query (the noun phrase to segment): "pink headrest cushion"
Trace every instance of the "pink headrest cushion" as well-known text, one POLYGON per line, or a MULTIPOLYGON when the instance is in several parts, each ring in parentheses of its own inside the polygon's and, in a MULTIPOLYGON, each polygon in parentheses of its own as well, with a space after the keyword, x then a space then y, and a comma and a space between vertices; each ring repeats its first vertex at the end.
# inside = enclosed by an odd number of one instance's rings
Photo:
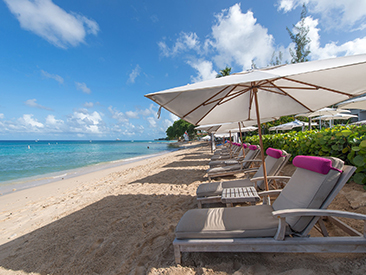
POLYGON ((255 145, 250 145, 249 148, 251 150, 257 150, 258 147, 255 145))
POLYGON ((321 158, 323 157, 310 156, 306 156, 298 155, 300 156, 296 156, 293 160, 293 165, 297 167, 306 169, 315 172, 320 173, 325 175, 326 173, 327 175, 330 170, 335 170, 341 172, 343 172, 342 171, 333 167, 332 168, 332 163, 331 159, 321 158))
POLYGON ((277 159, 283 156, 283 154, 282 150, 272 148, 268 148, 266 151, 266 153, 267 155, 277 159))

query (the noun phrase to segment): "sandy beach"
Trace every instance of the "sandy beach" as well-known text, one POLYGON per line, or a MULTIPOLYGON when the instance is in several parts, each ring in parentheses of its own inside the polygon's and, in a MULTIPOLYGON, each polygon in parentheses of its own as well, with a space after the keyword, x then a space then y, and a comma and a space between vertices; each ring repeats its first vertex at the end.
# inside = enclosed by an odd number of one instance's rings
MULTIPOLYGON (((292 254, 270 253, 184 253, 182 265, 176 265, 174 261, 173 244, 175 226, 183 214, 189 209, 196 208, 195 193, 197 186, 207 180, 206 171, 211 149, 206 144, 202 145, 172 152, 159 156, 128 164, 12 193, 0 197, 0 274, 236 274, 366 274, 366 257, 362 254, 292 254)), ((366 214, 366 193, 361 186, 351 182, 345 186, 329 208, 366 214)), ((285 167, 284 174, 291 175, 294 169, 291 163, 285 167)), ((352 225, 361 232, 362 223, 352 221, 352 225)), ((332 233, 339 234, 335 228, 332 233)))

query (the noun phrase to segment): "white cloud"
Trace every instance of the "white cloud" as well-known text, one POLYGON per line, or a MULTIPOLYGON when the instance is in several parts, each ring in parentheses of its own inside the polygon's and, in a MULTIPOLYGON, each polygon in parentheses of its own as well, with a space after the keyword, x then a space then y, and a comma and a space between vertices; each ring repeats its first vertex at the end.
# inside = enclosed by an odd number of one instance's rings
POLYGON ((360 24, 360 22, 366 19, 366 1, 360 0, 292 0, 278 0, 278 10, 283 10, 284 12, 288 12, 306 3, 309 12, 319 14, 326 29, 340 29, 345 28, 350 29, 357 26, 356 30, 360 24))
POLYGON ((85 108, 91 108, 95 105, 91 102, 85 102, 84 105, 85 108))
POLYGON ((34 99, 30 99, 24 102, 27 106, 28 106, 36 108, 41 109, 52 111, 53 111, 52 109, 41 105, 35 102, 38 100, 34 99))
POLYGON ((44 126, 43 124, 39 122, 35 119, 34 119, 32 114, 24 114, 23 117, 22 117, 18 119, 20 123, 27 127, 30 126, 32 127, 30 128, 43 128, 44 126))
POLYGON ((196 77, 194 77, 192 76, 191 78, 193 82, 198 82, 215 78, 217 74, 217 73, 214 69, 213 71, 213 66, 212 62, 206 60, 200 59, 201 60, 191 61, 187 61, 187 64, 191 65, 193 68, 197 70, 198 74, 196 77))
POLYGON ((216 21, 212 27, 212 31, 202 45, 196 33, 189 33, 181 32, 178 38, 172 47, 167 46, 166 39, 158 43, 162 55, 166 57, 172 57, 184 53, 183 57, 190 66, 197 70, 197 75, 191 78, 193 82, 214 78, 217 74, 213 67, 216 66, 221 69, 227 66, 237 65, 245 70, 251 68, 252 59, 258 67, 265 67, 270 62, 272 55, 275 50, 274 46, 274 39, 272 35, 268 34, 268 30, 259 24, 251 11, 242 12, 240 4, 236 4, 226 10, 222 10, 219 14, 215 15, 216 21), (197 59, 191 56, 197 56, 197 59))
POLYGON ((91 92, 91 90, 87 87, 85 83, 77 82, 75 82, 75 83, 77 90, 79 90, 85 93, 90 94, 91 92))
POLYGON ((46 124, 49 125, 57 126, 65 124, 64 123, 64 121, 63 120, 59 120, 55 119, 55 116, 53 115, 48 115, 46 118, 46 124))
POLYGON ((128 119, 124 113, 119 111, 115 108, 114 108, 111 106, 109 106, 108 109, 112 115, 112 119, 113 118, 117 120, 122 123, 124 123, 128 122, 128 119))
POLYGON ((155 118, 153 117, 147 117, 147 121, 148 121, 150 127, 152 128, 156 128, 157 126, 157 122, 155 118))
POLYGON ((154 104, 150 104, 149 108, 144 110, 141 110, 139 111, 142 116, 148 116, 153 114, 156 113, 156 108, 155 110, 154 104))
POLYGON ((4 117, 5 117, 3 113, 0 113, 0 119, 4 119, 4 117))
POLYGON ((106 130, 102 122, 101 114, 95 111, 93 113, 89 113, 87 110, 83 109, 76 111, 71 115, 70 115, 68 119, 68 123, 72 132, 90 133, 95 134, 101 134, 105 132, 106 130))
POLYGON ((172 56, 176 56, 176 55, 189 50, 194 50, 199 51, 200 49, 200 43, 198 37, 196 33, 189 33, 181 32, 174 45, 172 48, 169 48, 164 41, 159 41, 158 45, 163 55, 167 57, 172 56))
POLYGON ((240 4, 236 4, 227 10, 223 10, 220 14, 216 15, 217 22, 212 28, 212 34, 213 38, 212 45, 214 46, 218 53, 214 58, 216 64, 221 68, 232 63, 235 63, 239 65, 244 69, 250 69, 253 60, 255 60, 256 65, 259 67, 265 67, 269 62, 274 50, 273 46, 274 42, 273 36, 268 34, 268 30, 257 23, 257 19, 253 17, 253 12, 248 11, 244 14, 241 10, 240 4))
POLYGON ((82 15, 73 13, 68 13, 50 0, 36 0, 32 1, 28 0, 4 0, 10 10, 20 22, 20 26, 24 29, 32 32, 43 38, 55 46, 62 48, 75 47, 81 43, 85 43, 85 39, 86 33, 96 35, 100 29, 98 25, 94 20, 89 19, 82 15))
MULTIPOLYGON (((312 60, 331 58, 339 56, 359 54, 366 53, 366 37, 356 39, 352 41, 348 41, 338 46, 338 42, 331 41, 326 44, 322 47, 320 43, 320 37, 319 33, 321 30, 318 26, 319 22, 318 19, 314 19, 310 16, 305 18, 305 24, 309 29, 308 36, 311 40, 309 44, 310 50, 311 51, 310 56, 312 60)), ((290 47, 294 48, 294 44, 290 44, 289 48, 290 47)))
POLYGON ((125 113, 128 118, 132 118, 137 119, 139 118, 139 116, 138 112, 134 111, 136 112, 132 111, 128 111, 125 113))
POLYGON ((178 120, 181 119, 177 116, 171 113, 169 113, 169 116, 170 120, 174 121, 173 122, 178 120))
POLYGON ((60 76, 55 74, 51 74, 43 70, 41 70, 42 75, 47 78, 50 78, 55 80, 61 84, 65 83, 64 82, 64 79, 60 76))
POLYGON ((139 65, 137 64, 135 68, 136 69, 133 69, 129 76, 129 78, 128 82, 133 83, 135 83, 135 79, 140 75, 141 71, 141 69, 139 65))

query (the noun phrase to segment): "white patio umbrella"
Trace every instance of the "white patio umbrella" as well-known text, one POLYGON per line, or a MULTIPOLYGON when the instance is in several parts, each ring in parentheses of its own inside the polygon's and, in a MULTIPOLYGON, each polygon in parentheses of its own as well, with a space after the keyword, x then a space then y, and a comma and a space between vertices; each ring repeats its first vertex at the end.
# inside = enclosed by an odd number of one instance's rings
POLYGON ((358 117, 357 115, 347 114, 343 114, 339 113, 339 114, 330 115, 326 115, 315 118, 312 119, 317 120, 326 120, 330 121, 330 129, 332 126, 332 120, 337 120, 335 119, 344 120, 348 120, 349 118, 358 117))
POLYGON ((354 125, 366 125, 366 120, 362 120, 360 121, 358 121, 350 124, 354 125))
MULTIPOLYGON (((341 113, 350 113, 350 111, 348 110, 339 109, 335 108, 323 108, 316 111, 303 114, 299 114, 295 116, 298 117, 300 116, 307 117, 309 118, 309 124, 310 124, 313 117, 321 116, 326 115, 333 115, 341 113)), ((319 124, 321 130, 321 120, 320 118, 319 124)))
MULTIPOLYGON (((150 99, 179 117, 195 125, 244 121, 250 119, 256 119, 259 127, 261 118, 276 117, 314 111, 362 94, 366 92, 366 78, 363 74, 366 70, 366 54, 278 66, 269 68, 238 73, 232 75, 170 89, 146 95, 150 99)), ((263 149, 261 154, 263 162, 263 172, 267 191, 268 187, 263 149)), ((261 133, 259 130, 260 146, 263 148, 261 133)))
POLYGON ((361 97, 345 101, 338 104, 339 109, 340 108, 351 109, 359 109, 366 110, 366 97, 364 96, 365 97, 361 97))
POLYGON ((343 120, 348 120, 350 118, 358 117, 357 115, 347 114, 336 114, 334 115, 326 115, 314 118, 312 119, 317 120, 321 119, 324 120, 334 120, 338 119, 343 120))
MULTIPOLYGON (((276 126, 271 127, 270 126, 269 131, 274 131, 275 129, 277 133, 278 130, 292 130, 294 128, 300 127, 304 127, 309 122, 306 122, 295 119, 294 121, 283 124, 276 126)), ((316 126, 319 124, 315 123, 311 123, 312 126, 316 126)))

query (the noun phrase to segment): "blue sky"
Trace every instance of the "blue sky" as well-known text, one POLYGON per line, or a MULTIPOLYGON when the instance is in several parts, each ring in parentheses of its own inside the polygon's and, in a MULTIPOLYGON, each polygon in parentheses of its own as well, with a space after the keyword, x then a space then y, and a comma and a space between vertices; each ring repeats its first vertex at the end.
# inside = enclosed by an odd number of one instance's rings
POLYGON ((0 139, 150 139, 165 137, 165 130, 177 119, 164 109, 159 120, 156 115, 159 106, 145 98, 145 94, 212 78, 226 66, 232 67, 232 73, 249 69, 253 60, 259 68, 269 65, 273 53, 280 51, 284 54, 283 61, 290 61, 289 48, 294 47, 285 28, 298 23, 303 2, 308 6, 308 16, 305 21, 309 29, 311 60, 362 53, 366 53, 366 0, 283 0, 239 1, 189 0, 181 1, 161 0, 157 1, 77 0, 0 0, 0 139))

